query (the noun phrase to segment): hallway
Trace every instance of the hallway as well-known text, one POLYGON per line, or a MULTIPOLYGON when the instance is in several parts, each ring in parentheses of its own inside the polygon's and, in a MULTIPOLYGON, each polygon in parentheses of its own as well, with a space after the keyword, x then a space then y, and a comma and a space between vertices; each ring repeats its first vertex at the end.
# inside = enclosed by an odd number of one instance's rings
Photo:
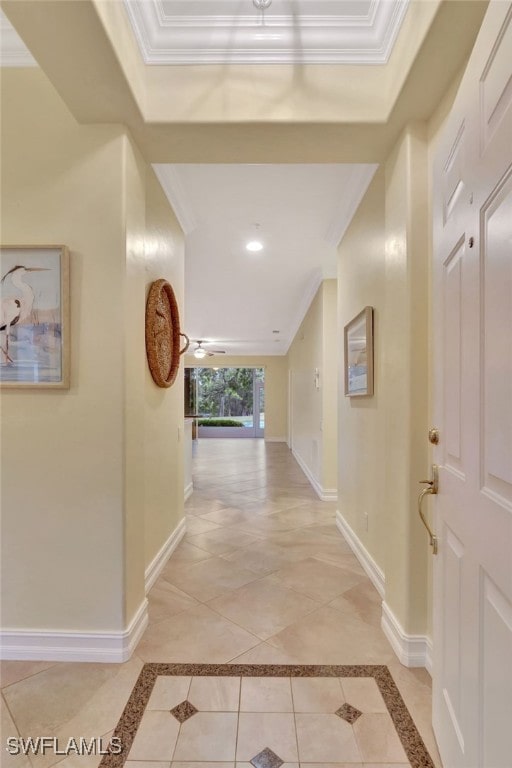
POLYGON ((335 664, 386 663, 395 656, 380 629, 380 598, 335 525, 336 502, 320 502, 285 444, 250 440, 201 439, 196 446, 193 495, 186 504, 188 532, 150 593, 150 626, 137 650, 143 661, 335 664))
MULTIPOLYGON (((320 502, 285 444, 251 440, 211 440, 198 441, 194 463, 194 492, 187 504, 187 533, 148 595, 150 623, 131 660, 123 665, 22 662, 2 662, 3 695, 8 707, 3 714, 3 734, 13 734, 11 716, 21 736, 56 735, 60 740, 81 736, 110 738, 144 663, 159 663, 159 674, 180 675, 175 681, 159 683, 165 704, 148 705, 148 710, 166 708, 165 732, 168 738, 169 709, 185 699, 192 679, 197 703, 200 668, 174 672, 171 665, 236 664, 244 685, 256 685, 254 676, 270 674, 262 667, 245 683, 243 665, 387 665, 437 768, 439 764, 430 724, 430 678, 424 669, 408 670, 398 662, 380 628, 380 598, 334 524, 335 502, 320 502)), ((357 743, 347 755, 353 768, 368 754, 367 766, 393 768, 409 765, 374 682, 348 680, 341 674, 340 702, 348 702, 378 721, 385 750, 376 763, 377 722, 364 733, 355 729, 357 743)), ((264 729, 265 718, 290 718, 291 694, 294 698, 295 718, 301 718, 297 697, 299 680, 277 680, 272 674, 257 695, 265 700, 254 708, 261 713, 250 733, 264 729)), ((127 765, 131 768, 169 768, 169 763, 154 749, 161 739, 144 724, 127 765)), ((99 756, 67 758, 60 763, 63 768, 96 768, 99 756)), ((318 744, 329 743, 329 733, 321 730, 320 721, 313 725, 311 741, 297 730, 297 738, 318 744)), ((206 737, 206 753, 216 741, 205 725, 204 714, 196 722, 202 736, 193 740, 196 746, 206 737)), ((331 706, 333 680, 315 681, 331 706)), ((49 754, 31 758, 33 766, 51 766, 57 761, 49 754)), ((219 768, 233 767, 233 763, 205 753, 199 760, 216 760, 219 768)), ((23 757, 7 757, 6 766, 30 766, 23 757)), ((313 767, 321 762, 314 755, 301 763, 313 767)), ((224 687, 209 695, 216 701, 226 693, 224 687)), ((214 715, 232 723, 233 713, 214 715)), ((238 678, 228 676, 226 684, 239 685, 238 678)), ((187 757, 172 766, 193 765, 187 757)), ((224 708, 206 703, 204 710, 224 708)), ((163 714, 150 711, 149 715, 157 720, 163 714)), ((196 765, 207 768, 211 761, 196 765)))

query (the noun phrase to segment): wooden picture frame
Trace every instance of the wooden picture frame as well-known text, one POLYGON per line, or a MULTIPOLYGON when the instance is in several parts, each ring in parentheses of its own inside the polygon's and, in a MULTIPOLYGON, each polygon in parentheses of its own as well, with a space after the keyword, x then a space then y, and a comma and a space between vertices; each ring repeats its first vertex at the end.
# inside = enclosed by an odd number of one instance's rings
POLYGON ((22 389, 69 389, 70 374, 69 285, 69 252, 66 246, 56 245, 8 246, 0 246, 0 291, 1 307, 0 330, 0 387, 22 389))
POLYGON ((373 338, 373 310, 372 306, 367 306, 344 327, 344 362, 345 396, 350 397, 368 397, 374 394, 373 338))

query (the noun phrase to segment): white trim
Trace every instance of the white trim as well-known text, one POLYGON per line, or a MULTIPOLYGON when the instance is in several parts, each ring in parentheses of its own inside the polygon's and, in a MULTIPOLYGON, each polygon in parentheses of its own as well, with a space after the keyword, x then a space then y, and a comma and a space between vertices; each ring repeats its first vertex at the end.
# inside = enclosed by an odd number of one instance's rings
POLYGON ((147 594, 157 579, 168 560, 186 533, 186 519, 182 518, 178 524, 154 558, 145 570, 145 590, 147 594))
POLYGON ((0 66, 5 67, 38 67, 37 63, 6 16, 3 11, 0 11, 0 66))
POLYGON ((189 499, 192 494, 194 489, 193 486, 193 482, 191 481, 184 489, 184 498, 185 502, 189 499))
POLYGON ((338 497, 336 489, 324 489, 314 476, 305 462, 296 451, 292 447, 292 454, 309 481, 319 498, 323 501, 336 501, 338 497))
POLYGON ((188 235, 196 229, 197 223, 193 212, 193 208, 182 181, 177 167, 173 164, 153 164, 153 169, 159 181, 171 207, 176 216, 184 234, 188 235))
POLYGON ((385 601, 382 602, 382 612, 381 627, 401 663, 407 667, 427 667, 430 673, 432 668, 432 647, 430 639, 425 635, 409 635, 405 632, 397 619, 385 601))
POLYGON ((122 632, 64 632, 57 630, 4 630, 0 632, 0 660, 56 661, 120 663, 129 660, 148 623, 148 603, 145 597, 126 630, 122 632))
POLYGON ((284 354, 287 354, 291 345, 295 338, 310 306, 318 291, 324 279, 321 269, 316 269, 309 285, 306 289, 303 295, 293 321, 290 326, 290 332, 285 342, 285 349, 284 354))
POLYGON ((387 64, 408 7, 409 0, 389 0, 371 3, 367 13, 354 15, 311 13, 315 4, 301 8, 301 14, 280 14, 273 9, 265 14, 265 24, 261 23, 261 14, 247 4, 248 13, 240 13, 238 7, 233 7, 234 13, 212 14, 207 4, 198 9, 197 14, 181 14, 179 6, 172 13, 174 2, 168 0, 165 7, 161 0, 124 0, 126 11, 145 64, 153 65, 164 64, 284 64, 328 63, 335 64, 387 64))
POLYGON ((338 494, 337 489, 331 489, 327 488, 327 489, 322 487, 321 495, 320 496, 321 500, 326 501, 338 501, 338 494))
POLYGON ((359 538, 338 510, 336 514, 336 524, 340 532, 344 537, 363 568, 382 598, 382 609, 381 628, 389 641, 400 662, 406 667, 425 667, 432 676, 432 640, 424 635, 407 635, 385 601, 385 574, 366 549, 359 538))
POLYGON ((426 648, 425 663, 425 667, 432 678, 433 674, 433 643, 431 638, 427 636, 426 639, 426 648))
POLYGON ((265 437, 265 442, 276 443, 288 443, 287 438, 283 436, 284 437, 265 437))
POLYGON ((356 211, 372 180, 375 173, 378 168, 378 164, 356 164, 350 170, 349 177, 345 184, 346 194, 341 196, 334 216, 324 238, 326 242, 334 247, 339 245, 356 211))
POLYGON ((344 537, 363 568, 377 590, 382 599, 384 599, 385 593, 385 574, 375 561, 352 529, 342 516, 338 509, 336 515, 336 525, 338 529, 344 537))

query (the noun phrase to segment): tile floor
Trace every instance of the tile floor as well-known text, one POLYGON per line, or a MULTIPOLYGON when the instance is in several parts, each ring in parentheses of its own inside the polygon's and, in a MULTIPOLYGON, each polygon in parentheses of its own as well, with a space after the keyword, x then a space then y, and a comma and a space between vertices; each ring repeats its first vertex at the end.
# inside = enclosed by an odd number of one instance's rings
POLYGON ((244 768, 279 768, 283 766, 352 766, 392 766, 406 768, 435 768, 386 665, 306 665, 174 664, 146 663, 115 731, 115 736, 123 745, 123 752, 105 757, 100 768, 135 768, 140 764, 157 763, 168 766, 201 766, 205 763, 244 768))
MULTIPOLYGON (((2 734, 29 735, 42 733, 66 739, 79 734, 87 738, 112 734, 144 663, 250 664, 387 665, 437 768, 441 766, 430 723, 431 685, 427 671, 407 669, 399 663, 380 628, 381 600, 334 524, 336 503, 319 501, 285 445, 257 440, 200 440, 194 458, 194 493, 187 503, 187 533, 149 594, 149 625, 131 660, 123 665, 23 662, 2 662, 2 734)), ((50 754, 29 759, 3 754, 2 767, 46 768, 60 761, 60 768, 97 768, 99 756, 58 758, 50 754)), ((169 768, 170 758, 155 755, 139 765, 139 757, 130 755, 131 768, 169 768)), ((174 756, 173 768, 184 768, 192 763, 187 746, 180 749, 174 756)), ((371 743, 375 733, 360 726, 359 755, 364 759, 360 740, 371 743)), ((201 704, 190 722, 203 723, 205 733, 210 733, 201 704)), ((361 692, 355 692, 348 701, 365 713, 361 692)), ((243 712, 243 721, 257 727, 257 712, 243 712)), ((250 748, 235 756, 239 766, 248 763, 250 748)), ((308 754, 308 768, 327 761, 308 754)), ((226 725, 239 717, 228 709, 226 725)), ((225 762, 233 767, 233 757, 225 761, 216 757, 217 768, 225 762)), ((211 759, 205 752, 200 768, 206 768, 211 759)), ((308 728, 315 730, 310 721, 302 730, 302 744, 308 728)), ((272 722, 278 716, 291 716, 288 712, 272 713, 272 722)), ((388 755, 381 763, 393 768, 388 755)), ((152 716, 158 728, 159 710, 152 716)), ((248 740, 251 727, 242 726, 248 740)), ((280 755, 286 764, 298 762, 280 755)), ((212 744, 217 737, 213 732, 207 738, 212 744)), ((376 765, 375 754, 366 764, 376 765)))

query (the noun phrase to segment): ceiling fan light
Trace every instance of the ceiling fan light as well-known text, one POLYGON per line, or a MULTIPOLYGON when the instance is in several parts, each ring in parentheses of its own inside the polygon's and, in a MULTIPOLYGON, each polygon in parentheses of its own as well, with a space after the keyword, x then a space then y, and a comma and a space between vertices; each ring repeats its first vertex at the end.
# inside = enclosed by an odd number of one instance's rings
POLYGON ((254 240, 253 241, 249 241, 246 245, 246 249, 251 252, 258 252, 262 250, 263 249, 263 245, 260 241, 254 240))
POLYGON ((198 347, 194 352, 194 356, 198 359, 202 359, 207 355, 206 351, 202 347, 198 347))

